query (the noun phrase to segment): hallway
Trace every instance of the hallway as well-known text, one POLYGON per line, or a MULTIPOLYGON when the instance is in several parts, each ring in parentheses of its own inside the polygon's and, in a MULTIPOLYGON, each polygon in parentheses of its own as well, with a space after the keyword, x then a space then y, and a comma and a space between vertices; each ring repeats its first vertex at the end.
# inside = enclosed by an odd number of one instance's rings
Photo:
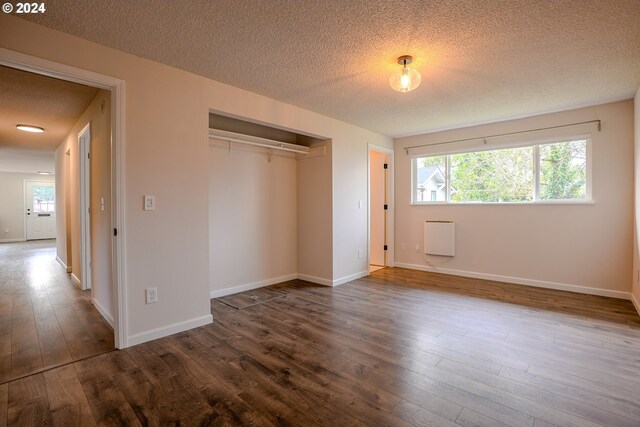
POLYGON ((21 377, 109 351, 114 349, 113 330, 92 305, 90 291, 81 291, 71 278, 55 260, 55 239, 25 242, 0 244, 0 384, 21 377))

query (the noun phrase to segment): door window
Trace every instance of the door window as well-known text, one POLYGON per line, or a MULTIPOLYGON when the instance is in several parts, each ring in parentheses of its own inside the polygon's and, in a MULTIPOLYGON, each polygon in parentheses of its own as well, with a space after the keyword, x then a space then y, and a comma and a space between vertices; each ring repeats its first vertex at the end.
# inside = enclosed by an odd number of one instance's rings
POLYGON ((54 187, 51 185, 33 185, 33 213, 44 212, 55 212, 55 196, 54 187))

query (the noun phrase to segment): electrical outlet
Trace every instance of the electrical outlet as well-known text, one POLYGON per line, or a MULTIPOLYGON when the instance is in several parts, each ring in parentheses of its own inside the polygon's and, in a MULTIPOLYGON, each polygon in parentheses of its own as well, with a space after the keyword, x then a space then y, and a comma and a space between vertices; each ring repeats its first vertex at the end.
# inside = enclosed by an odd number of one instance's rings
POLYGON ((417 244, 415 246, 415 252, 418 253, 420 252, 420 246, 421 245, 417 244))
POLYGON ((146 304, 156 303, 158 300, 157 287, 154 287, 150 288, 146 288, 145 291, 145 298, 146 304))
POLYGON ((362 253, 363 253, 362 249, 359 249, 358 252, 358 259, 361 259, 362 257, 362 253))

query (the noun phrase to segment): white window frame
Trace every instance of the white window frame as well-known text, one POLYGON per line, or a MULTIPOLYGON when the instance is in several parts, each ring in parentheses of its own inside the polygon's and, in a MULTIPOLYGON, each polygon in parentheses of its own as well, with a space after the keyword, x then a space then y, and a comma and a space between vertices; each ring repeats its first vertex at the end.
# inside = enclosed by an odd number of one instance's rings
POLYGON ((410 204, 419 206, 424 205, 518 205, 545 204, 593 204, 592 183, 592 134, 581 134, 565 137, 551 138, 524 143, 500 144, 500 146, 490 146, 473 149, 455 150, 423 153, 411 155, 411 197, 410 204), (526 147, 533 147, 532 159, 533 165, 533 199, 529 202, 451 202, 450 167, 450 156, 454 154, 469 153, 484 151, 493 151, 526 147), (539 198, 540 174, 540 146, 581 140, 585 140, 586 166, 586 182, 585 197, 581 199, 559 199, 543 200, 539 198), (417 158, 438 157, 443 155, 445 159, 445 181, 446 199, 442 201, 417 201, 417 186, 415 182, 417 170, 417 158))

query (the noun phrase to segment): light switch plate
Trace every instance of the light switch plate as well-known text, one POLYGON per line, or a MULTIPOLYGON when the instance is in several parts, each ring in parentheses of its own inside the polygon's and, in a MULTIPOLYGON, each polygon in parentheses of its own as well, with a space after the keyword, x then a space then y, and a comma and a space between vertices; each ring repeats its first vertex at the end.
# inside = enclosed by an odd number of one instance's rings
POLYGON ((155 196, 151 195, 144 195, 144 210, 147 211, 151 211, 155 210, 156 203, 155 202, 155 196))

